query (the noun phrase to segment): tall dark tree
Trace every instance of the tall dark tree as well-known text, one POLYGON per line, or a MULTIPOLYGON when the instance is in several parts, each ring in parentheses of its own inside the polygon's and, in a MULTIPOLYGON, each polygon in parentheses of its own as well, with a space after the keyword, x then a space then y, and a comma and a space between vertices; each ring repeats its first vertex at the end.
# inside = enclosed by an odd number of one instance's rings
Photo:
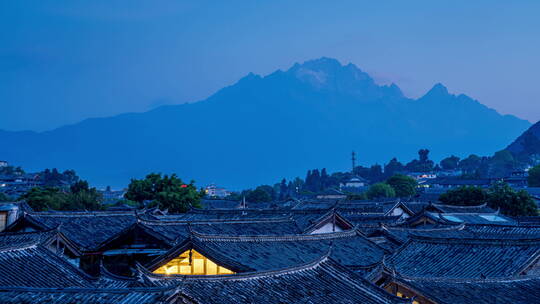
POLYGON ((253 203, 266 202, 270 202, 272 199, 271 195, 261 187, 257 187, 255 190, 249 191, 247 193, 245 197, 247 201, 253 203))
POLYGON ((512 153, 506 150, 502 150, 495 153, 493 157, 490 159, 489 166, 489 177, 495 177, 499 178, 508 176, 511 172, 515 170, 518 165, 513 156, 512 153))
POLYGON ((288 187, 287 182, 285 178, 283 178, 279 185, 279 200, 283 200, 287 199, 289 195, 288 191, 288 187))
POLYGON ((431 152, 427 149, 422 149, 418 151, 419 159, 417 160, 413 160, 406 165, 406 170, 407 170, 411 172, 430 172, 434 170, 434 162, 431 160, 429 160, 429 152, 431 152))
POLYGON ((440 167, 444 170, 454 170, 458 168, 460 159, 459 157, 453 155, 451 156, 446 158, 440 161, 440 167))
POLYGON ((320 190, 324 190, 329 186, 330 178, 330 177, 327 172, 326 168, 324 168, 321 170, 320 185, 320 190))
POLYGON ((397 173, 400 173, 404 171, 404 167, 402 163, 397 160, 397 158, 393 157, 395 158, 391 159, 389 163, 384 166, 384 173, 386 177, 389 177, 397 173))
POLYGON ((431 152, 427 149, 422 149, 418 151, 419 157, 419 161, 422 163, 427 163, 425 162, 429 161, 429 152, 431 152))
POLYGON ((537 165, 529 170, 528 173, 529 174, 528 179, 528 183, 529 187, 540 187, 540 165, 537 165))
POLYGON ((466 158, 461 160, 458 167, 465 173, 469 174, 473 173, 478 170, 481 164, 482 160, 482 158, 476 155, 472 154, 466 158))

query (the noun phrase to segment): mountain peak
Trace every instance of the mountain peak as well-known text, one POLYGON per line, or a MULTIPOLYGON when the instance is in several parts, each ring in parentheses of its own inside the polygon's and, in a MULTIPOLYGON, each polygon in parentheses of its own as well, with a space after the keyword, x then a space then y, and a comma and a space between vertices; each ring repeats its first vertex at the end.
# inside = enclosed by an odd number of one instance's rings
POLYGON ((443 84, 439 83, 436 83, 432 88, 426 95, 449 95, 448 89, 443 84))
POLYGON ((349 92, 362 90, 367 91, 371 90, 376 91, 381 89, 368 74, 363 71, 353 64, 342 65, 337 59, 325 57, 317 59, 306 61, 301 64, 297 63, 286 72, 288 74, 319 89, 325 89, 341 91, 349 91, 349 92))

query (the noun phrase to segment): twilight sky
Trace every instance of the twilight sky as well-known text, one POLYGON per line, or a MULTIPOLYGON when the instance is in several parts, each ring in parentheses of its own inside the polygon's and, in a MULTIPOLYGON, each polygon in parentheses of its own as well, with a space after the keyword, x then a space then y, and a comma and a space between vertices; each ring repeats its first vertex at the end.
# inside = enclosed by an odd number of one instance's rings
POLYGON ((418 97, 438 82, 445 84, 452 93, 464 93, 505 114, 513 114, 534 122, 540 119, 539 74, 540 66, 540 1, 460 1, 281 1, 205 1, 77 0, 35 1, 0 1, 0 130, 46 130, 92 117, 110 116, 121 113, 146 111, 163 104, 173 104, 200 100, 249 73, 268 74, 277 69, 286 69, 294 63, 325 56, 335 58, 344 63, 351 62, 370 74, 380 83, 395 82, 410 97, 418 97))

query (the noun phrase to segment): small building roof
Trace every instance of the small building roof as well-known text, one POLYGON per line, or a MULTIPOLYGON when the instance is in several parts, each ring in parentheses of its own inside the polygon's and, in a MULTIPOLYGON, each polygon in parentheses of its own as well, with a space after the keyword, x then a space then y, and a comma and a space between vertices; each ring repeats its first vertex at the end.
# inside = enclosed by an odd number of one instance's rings
POLYGON ((40 236, 40 233, 23 233, 18 236, 14 234, 0 234, 0 268, 0 287, 19 287, 48 288, 91 287, 93 283, 93 279, 71 264, 65 259, 46 248, 42 243, 46 236, 40 236), (12 242, 10 245, 7 240, 12 242))
POLYGON ((540 297, 538 290, 540 287, 540 277, 519 277, 507 279, 458 279, 424 278, 403 278, 399 277, 394 279, 395 283, 403 286, 419 294, 435 303, 444 304, 452 304, 456 303, 467 304, 481 304, 504 303, 524 304, 535 303, 540 303, 540 297))
POLYGON ((403 276, 414 277, 476 278, 485 277, 511 277, 519 274, 540 257, 540 239, 532 237, 519 238, 511 236, 501 239, 495 234, 481 238, 471 238, 471 232, 460 235, 455 231, 450 230, 423 233, 417 231, 413 234, 409 235, 409 239, 387 262, 388 267, 403 276))

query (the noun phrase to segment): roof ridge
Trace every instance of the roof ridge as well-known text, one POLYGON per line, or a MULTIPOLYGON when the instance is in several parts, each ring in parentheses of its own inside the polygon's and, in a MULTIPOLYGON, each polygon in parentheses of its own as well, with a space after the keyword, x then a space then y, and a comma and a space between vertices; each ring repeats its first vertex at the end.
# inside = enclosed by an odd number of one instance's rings
POLYGON ((232 235, 210 234, 205 234, 198 232, 194 231, 192 232, 193 236, 199 239, 214 240, 248 241, 287 241, 320 240, 335 239, 356 236, 359 232, 355 229, 345 231, 341 232, 336 232, 320 234, 297 234, 277 236, 273 235, 232 235))
POLYGON ((470 244, 496 245, 500 245, 503 243, 508 243, 512 245, 529 245, 532 243, 540 243, 540 237, 535 238, 505 239, 497 238, 495 235, 491 238, 480 238, 467 236, 461 237, 435 236, 436 235, 430 236, 426 235, 410 234, 409 237, 411 241, 422 242, 438 243, 453 244, 457 243, 465 245, 470 244))
POLYGON ((487 205, 487 203, 479 204, 481 205, 468 206, 454 205, 446 204, 442 204, 432 203, 433 206, 449 207, 454 208, 462 208, 466 209, 468 208, 470 209, 475 208, 486 207, 487 205))
POLYGON ((132 211, 53 211, 55 212, 49 211, 44 211, 38 212, 33 211, 25 213, 31 216, 52 217, 65 217, 96 216, 114 216, 131 215, 136 216, 136 212, 132 211))
POLYGON ((144 224, 151 225, 155 224, 156 225, 190 224, 203 224, 224 223, 231 224, 254 223, 272 223, 291 222, 295 221, 289 217, 281 217, 279 218, 255 219, 220 219, 198 220, 191 220, 187 219, 183 220, 163 220, 159 219, 155 220, 151 219, 139 219, 140 222, 144 224))

